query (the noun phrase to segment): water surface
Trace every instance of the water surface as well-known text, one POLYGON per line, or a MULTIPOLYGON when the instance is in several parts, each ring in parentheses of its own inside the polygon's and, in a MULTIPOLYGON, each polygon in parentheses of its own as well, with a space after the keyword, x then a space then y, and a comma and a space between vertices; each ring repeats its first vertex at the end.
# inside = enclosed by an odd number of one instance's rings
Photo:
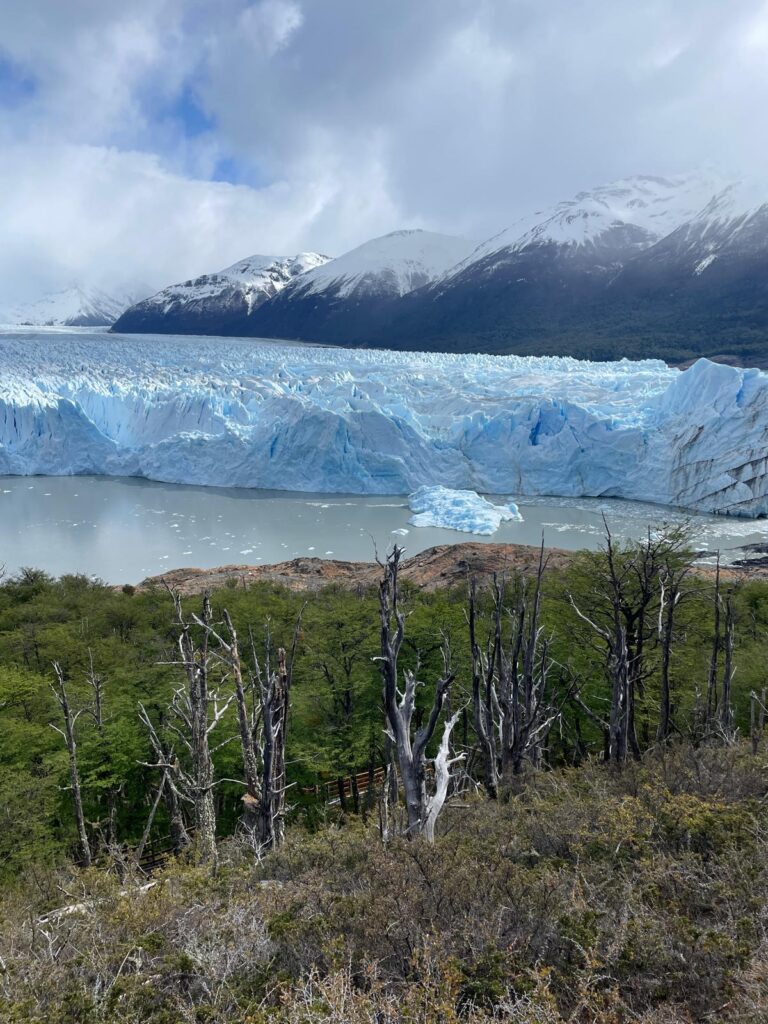
POLYGON ((479 537, 450 530, 409 526, 410 511, 404 497, 322 495, 182 486, 128 478, 82 477, 0 477, 0 564, 13 573, 23 566, 37 566, 54 575, 79 572, 115 583, 136 582, 169 569, 185 566, 210 567, 226 564, 265 564, 302 556, 331 557, 348 560, 371 560, 397 540, 410 556, 434 545, 467 541, 539 544, 543 530, 546 545, 573 549, 598 547, 603 536, 603 513, 616 536, 622 539, 642 537, 649 525, 690 522, 692 542, 697 549, 724 552, 727 559, 737 557, 740 545, 768 542, 768 520, 742 520, 690 514, 653 505, 610 499, 516 498, 525 521, 504 523, 493 537, 479 537))

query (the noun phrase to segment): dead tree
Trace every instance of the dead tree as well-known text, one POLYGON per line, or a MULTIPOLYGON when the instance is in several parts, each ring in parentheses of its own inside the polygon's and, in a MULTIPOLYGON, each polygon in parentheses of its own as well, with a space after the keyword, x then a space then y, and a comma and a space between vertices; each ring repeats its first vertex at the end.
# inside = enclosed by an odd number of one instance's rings
POLYGON ((451 738, 452 732, 461 712, 458 711, 444 721, 443 733, 434 762, 434 789, 432 795, 428 797, 426 804, 426 815, 423 832, 424 837, 430 842, 434 842, 436 821, 448 795, 451 778, 451 767, 464 759, 464 753, 451 757, 451 738))
POLYGON ((766 701, 768 698, 768 693, 764 687, 759 698, 756 692, 752 691, 750 697, 750 732, 752 752, 755 756, 759 752, 759 748, 765 725, 766 701))
MULTIPOLYGON (((224 609, 223 614, 224 622, 227 632, 227 641, 215 634, 221 652, 232 674, 235 687, 235 694, 245 787, 246 791, 243 797, 243 825, 247 830, 252 832, 255 826, 256 809, 260 803, 262 792, 259 770, 259 761, 260 753, 257 733, 259 717, 259 708, 255 702, 249 709, 238 637, 228 611, 224 609)), ((210 629, 210 625, 203 624, 205 629, 210 629)))
POLYGON ((721 694, 717 709, 718 724, 720 733, 724 742, 731 743, 735 737, 735 733, 732 702, 732 685, 735 672, 734 656, 735 642, 735 625, 733 601, 733 589, 728 589, 725 599, 725 613, 723 642, 724 658, 721 694))
MULTIPOLYGON (((539 766, 549 731, 559 714, 549 692, 549 676, 552 666, 548 640, 540 621, 543 578, 547 563, 542 542, 536 575, 529 594, 530 582, 525 576, 520 579, 516 604, 511 615, 512 630, 510 640, 506 648, 498 628, 496 637, 499 684, 498 702, 501 714, 501 771, 504 778, 521 772, 526 762, 535 767, 539 766)), ((504 604, 503 586, 496 589, 496 603, 504 604)), ((495 616, 497 624, 501 618, 500 613, 495 616)))
POLYGON ((160 782, 156 790, 155 796, 150 808, 150 811, 139 843, 135 851, 134 858, 137 865, 140 865, 144 850, 150 837, 156 814, 160 804, 166 784, 168 769, 164 769, 160 782))
POLYGON ((188 756, 188 767, 178 766, 177 775, 184 793, 191 800, 194 810, 195 836, 193 848, 196 862, 217 867, 215 804, 213 794, 215 779, 210 736, 222 720, 234 698, 234 694, 222 699, 218 691, 212 687, 212 672, 213 660, 210 648, 210 626, 212 618, 209 596, 205 593, 202 604, 202 614, 193 620, 203 628, 199 642, 193 637, 192 624, 185 620, 179 594, 172 592, 177 622, 181 628, 178 640, 180 662, 186 677, 186 685, 176 689, 169 708, 170 716, 167 727, 180 741, 188 756))
MULTIPOLYGON (((591 608, 585 611, 570 594, 569 601, 580 619, 588 625, 595 638, 595 647, 604 654, 610 690, 606 758, 614 763, 623 764, 630 755, 637 760, 641 755, 636 726, 637 698, 643 696, 645 684, 653 668, 647 652, 661 641, 666 644, 666 665, 663 697, 669 702, 669 670, 673 639, 675 601, 665 617, 659 608, 661 589, 660 580, 664 577, 671 590, 678 591, 683 567, 689 563, 685 550, 685 536, 682 530, 665 530, 654 536, 650 531, 644 541, 626 550, 617 549, 605 519, 606 539, 603 563, 591 566, 591 608), (669 574, 674 569, 675 585, 669 584, 669 574), (662 636, 657 632, 660 620, 662 636)), ((670 705, 664 730, 670 727, 670 705)))
POLYGON ((549 651, 550 642, 541 623, 542 584, 547 563, 542 543, 536 575, 532 582, 524 576, 517 581, 517 592, 511 609, 507 608, 506 582, 494 575, 492 624, 483 652, 477 637, 477 590, 475 580, 470 584, 469 625, 473 673, 473 704, 475 729, 484 758, 486 791, 491 799, 496 799, 500 780, 521 773, 526 765, 537 767, 541 763, 549 732, 560 713, 549 679, 552 663, 549 651))
POLYGON ((209 611, 208 617, 194 618, 208 640, 213 640, 216 646, 211 651, 234 681, 234 696, 236 703, 246 791, 243 798, 244 811, 242 825, 264 850, 282 844, 285 828, 285 753, 290 689, 302 614, 297 617, 290 658, 283 647, 278 649, 276 670, 271 667, 271 638, 268 628, 265 644, 264 669, 257 655, 252 631, 250 631, 253 672, 247 685, 236 629, 228 612, 223 609, 224 629, 219 632, 213 625, 209 611), (254 698, 249 708, 247 689, 253 692, 254 698))
MULTIPOLYGON (((481 650, 477 635, 477 581, 473 578, 470 583, 468 620, 472 669, 472 698, 475 733, 482 752, 484 769, 484 784, 489 799, 496 800, 498 795, 499 771, 496 736, 498 699, 496 687, 496 658, 497 644, 489 640, 485 653, 481 650)), ((501 613, 501 604, 497 599, 494 611, 494 638, 502 630, 498 619, 501 613)))
POLYGON ((276 671, 268 669, 263 673, 256 671, 261 697, 263 732, 261 747, 262 775, 261 794, 259 809, 259 835, 262 845, 267 849, 282 844, 285 832, 285 798, 286 786, 285 763, 285 749, 291 676, 286 659, 285 649, 281 647, 278 651, 276 671))
POLYGON ((668 741, 674 729, 674 710, 672 702, 671 667, 675 633, 675 619, 678 608, 687 593, 684 584, 690 572, 690 562, 681 562, 675 558, 667 557, 659 578, 658 639, 661 650, 660 683, 660 703, 659 720, 656 736, 658 742, 662 743, 668 741))
MULTIPOLYGON (((103 676, 95 670, 92 650, 88 649, 89 665, 85 680, 91 689, 93 697, 93 706, 87 710, 94 723, 102 748, 102 763, 109 768, 109 752, 106 748, 107 740, 105 729, 106 725, 105 708, 105 689, 103 676)), ((118 800, 123 789, 124 783, 118 784, 111 783, 106 790, 107 806, 106 844, 108 848, 114 848, 117 841, 117 829, 116 824, 118 800)))
POLYGON ((708 678, 705 711, 705 733, 710 734, 713 728, 718 701, 718 677, 719 659, 722 641, 721 636, 721 608, 720 565, 720 554, 718 550, 717 556, 714 591, 713 596, 713 636, 708 678))
POLYGON ((732 685, 735 672, 734 656, 735 646, 734 592, 732 587, 727 588, 724 596, 721 579, 720 557, 718 551, 713 594, 713 628, 706 697, 703 712, 703 731, 705 737, 717 737, 725 743, 733 742, 735 733, 732 704, 732 685), (721 660, 722 664, 722 678, 719 685, 721 660))
POLYGON ((69 762, 70 785, 80 848, 82 862, 87 868, 92 862, 92 854, 85 821, 77 756, 77 745, 75 733, 75 726, 78 719, 83 712, 82 708, 75 712, 71 708, 62 670, 59 662, 54 662, 55 683, 51 685, 53 693, 60 707, 64 723, 63 729, 51 722, 52 727, 64 738, 68 752, 69 762))
MULTIPOLYGON (((436 792, 430 802, 427 797, 426 778, 426 749, 435 732, 447 695, 455 677, 451 669, 449 649, 444 648, 443 671, 436 683, 432 705, 425 723, 419 728, 413 724, 416 700, 418 664, 415 671, 404 670, 404 689, 400 691, 398 659, 405 634, 405 617, 401 607, 398 573, 403 549, 395 545, 384 566, 384 574, 379 586, 381 654, 378 658, 382 677, 386 730, 391 739, 396 754, 407 814, 406 836, 411 839, 424 834, 428 839, 434 835, 434 825, 445 798, 436 792)), ((450 736, 458 716, 454 716, 445 724, 441 746, 444 754, 440 769, 450 774, 451 758, 449 760, 450 736)))
MULTIPOLYGON (((182 809, 182 802, 192 803, 192 798, 184 795, 179 788, 181 766, 175 755, 174 748, 165 744, 161 738, 143 704, 139 703, 139 717, 147 730, 150 743, 156 758, 155 763, 145 763, 144 767, 159 768, 163 773, 157 793, 163 795, 169 820, 169 829, 171 841, 171 848, 175 856, 183 854, 191 846, 191 839, 188 833, 182 809)), ((156 804, 152 808, 145 830, 145 835, 140 846, 141 852, 148 838, 157 808, 156 804)), ((137 850, 137 861, 141 853, 137 850)))

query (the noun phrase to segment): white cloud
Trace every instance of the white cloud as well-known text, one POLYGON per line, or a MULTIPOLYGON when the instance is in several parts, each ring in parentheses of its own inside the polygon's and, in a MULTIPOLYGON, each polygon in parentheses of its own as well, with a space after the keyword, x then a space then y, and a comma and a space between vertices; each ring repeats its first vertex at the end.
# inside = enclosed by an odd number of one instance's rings
POLYGON ((765 0, 654 0, 634 7, 609 0, 451 0, 390 0, 386 5, 350 0, 132 0, 122 4, 94 0, 29 0, 0 8, 0 301, 24 297, 19 292, 64 284, 77 278, 109 286, 111 280, 146 280, 159 284, 222 266, 255 251, 290 253, 304 247, 338 253, 372 235, 403 226, 423 226, 483 238, 544 203, 625 173, 676 171, 715 157, 759 174, 768 163, 762 123, 768 95, 765 0), (3 106, 3 59, 35 85, 26 99, 3 106), (249 186, 210 181, 232 166, 249 186))
POLYGON ((303 15, 299 5, 289 0, 263 0, 243 10, 240 17, 240 26, 249 43, 271 55, 286 46, 294 32, 299 29, 303 21, 303 15))
POLYGON ((0 218, 3 240, 0 250, 1 296, 6 300, 34 297, 40 290, 82 279, 104 287, 114 283, 146 282, 159 287, 172 279, 184 278, 224 266, 251 252, 295 250, 313 218, 328 198, 322 188, 297 190, 282 182, 260 190, 223 183, 189 180, 166 170, 157 156, 108 148, 54 144, 5 146, 0 154, 0 218))

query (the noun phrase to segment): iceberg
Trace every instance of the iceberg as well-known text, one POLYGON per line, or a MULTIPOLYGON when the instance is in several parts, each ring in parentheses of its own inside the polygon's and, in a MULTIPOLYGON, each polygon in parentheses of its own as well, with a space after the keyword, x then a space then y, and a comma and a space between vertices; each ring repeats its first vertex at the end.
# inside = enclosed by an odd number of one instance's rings
POLYGON ((656 360, 594 363, 568 358, 438 354, 325 348, 250 340, 73 333, 0 332, 0 474, 39 475, 93 474, 135 476, 174 483, 346 494, 409 494, 426 485, 490 494, 619 497, 742 516, 768 515, 768 374, 700 360, 683 372, 656 360))
POLYGON ((503 521, 522 521, 522 517, 516 504, 497 505, 471 490, 452 489, 438 485, 434 486, 423 486, 409 496, 409 505, 414 514, 409 521, 415 527, 439 527, 488 536, 495 533, 503 521))

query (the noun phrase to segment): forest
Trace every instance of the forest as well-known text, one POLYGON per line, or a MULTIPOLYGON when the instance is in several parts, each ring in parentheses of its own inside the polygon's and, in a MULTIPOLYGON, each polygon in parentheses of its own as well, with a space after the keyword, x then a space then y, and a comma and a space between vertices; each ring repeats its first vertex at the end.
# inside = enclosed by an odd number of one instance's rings
POLYGON ((765 742, 768 581, 696 562, 683 529, 664 528, 636 543, 577 553, 565 568, 551 569, 543 547, 536 571, 467 579, 465 585, 427 591, 401 580, 398 547, 382 561, 379 586, 300 592, 265 582, 184 597, 159 585, 116 588, 75 575, 55 580, 32 568, 0 582, 0 1018, 14 1022, 337 1021, 760 1021, 768 1018, 768 881, 765 742))

